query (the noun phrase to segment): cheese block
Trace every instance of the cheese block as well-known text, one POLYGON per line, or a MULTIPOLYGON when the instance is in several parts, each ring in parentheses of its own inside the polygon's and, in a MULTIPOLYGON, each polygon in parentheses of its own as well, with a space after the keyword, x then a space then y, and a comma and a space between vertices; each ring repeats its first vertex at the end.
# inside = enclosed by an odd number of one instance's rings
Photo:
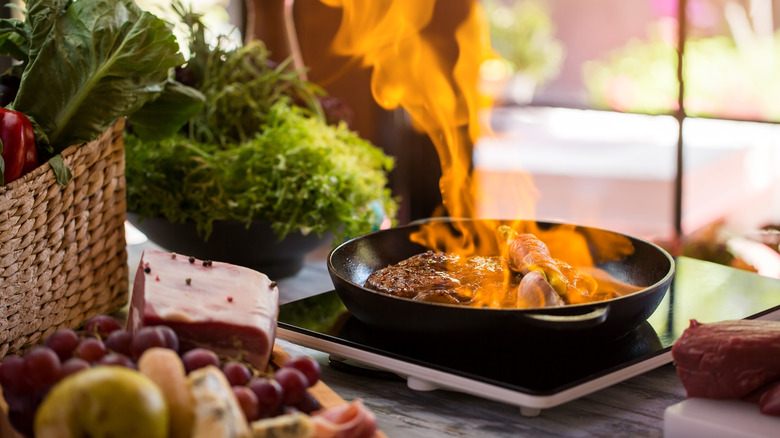
POLYGON ((253 438, 308 438, 314 436, 315 432, 315 426, 313 421, 310 416, 302 413, 291 414, 268 418, 255 421, 250 424, 253 438))
POLYGON ((194 421, 192 429, 192 438, 250 438, 252 434, 230 385, 222 372, 216 366, 211 365, 192 371, 188 376, 188 385, 194 401, 194 421))
POLYGON ((134 332, 146 325, 165 325, 171 327, 179 337, 181 352, 198 347, 208 348, 221 356, 247 361, 259 370, 264 370, 268 363, 274 344, 279 307, 279 295, 277 286, 266 275, 251 269, 223 262, 199 260, 191 257, 155 250, 147 249, 143 253, 135 276, 127 325, 128 330, 134 332))

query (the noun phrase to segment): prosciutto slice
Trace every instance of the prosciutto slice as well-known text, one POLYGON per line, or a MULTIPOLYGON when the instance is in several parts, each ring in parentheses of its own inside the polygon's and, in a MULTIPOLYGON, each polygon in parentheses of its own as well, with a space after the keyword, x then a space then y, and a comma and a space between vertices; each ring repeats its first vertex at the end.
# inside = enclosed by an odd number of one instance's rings
POLYGON ((314 436, 318 438, 368 438, 373 436, 377 429, 375 416, 359 399, 346 404, 333 407, 319 411, 311 416, 315 426, 315 432, 314 436))

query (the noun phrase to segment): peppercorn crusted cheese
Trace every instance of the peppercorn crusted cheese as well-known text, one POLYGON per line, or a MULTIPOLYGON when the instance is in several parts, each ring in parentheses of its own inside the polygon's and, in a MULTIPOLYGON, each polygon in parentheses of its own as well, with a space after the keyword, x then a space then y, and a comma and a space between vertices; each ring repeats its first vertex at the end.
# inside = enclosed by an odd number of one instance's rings
POLYGON ((273 347, 277 324, 279 294, 275 283, 264 274, 248 268, 221 262, 213 262, 156 250, 144 250, 133 284, 133 294, 128 320, 128 329, 133 332, 146 325, 168 325, 178 334, 182 352, 197 347, 210 349, 219 355, 247 361, 261 371, 267 366, 273 347))

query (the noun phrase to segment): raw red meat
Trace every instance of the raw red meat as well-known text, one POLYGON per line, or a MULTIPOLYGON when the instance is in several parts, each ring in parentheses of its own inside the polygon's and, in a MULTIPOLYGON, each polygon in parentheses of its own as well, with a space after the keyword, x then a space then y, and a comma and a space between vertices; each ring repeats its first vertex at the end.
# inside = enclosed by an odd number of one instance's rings
POLYGON ((134 332, 146 325, 165 325, 171 327, 178 335, 182 352, 197 347, 205 347, 222 356, 246 360, 260 370, 265 369, 270 357, 275 338, 279 299, 278 288, 266 275, 247 268, 226 263, 197 260, 183 256, 155 250, 144 250, 133 284, 133 293, 128 319, 128 330, 134 332))
POLYGON ((780 416, 780 382, 776 382, 762 394, 758 401, 761 413, 776 416, 780 416))
POLYGON ((698 397, 720 399, 740 399, 750 395, 755 390, 780 379, 780 322, 759 320, 733 320, 702 324, 692 319, 689 327, 675 343, 672 349, 672 356, 676 365, 678 375, 684 386, 688 397, 698 397))

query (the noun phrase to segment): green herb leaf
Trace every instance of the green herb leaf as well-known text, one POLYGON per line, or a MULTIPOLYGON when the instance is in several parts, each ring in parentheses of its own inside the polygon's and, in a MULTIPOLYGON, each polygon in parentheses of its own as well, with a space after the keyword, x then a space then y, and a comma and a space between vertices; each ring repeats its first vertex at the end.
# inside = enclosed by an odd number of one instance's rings
POLYGON ((40 49, 44 43, 52 29, 57 18, 62 15, 73 0, 31 0, 26 2, 27 10, 26 14, 27 18, 26 22, 29 23, 29 32, 30 46, 28 56, 31 63, 37 57, 40 49))
POLYGON ((270 53, 262 41, 254 40, 240 47, 229 49, 223 35, 219 35, 216 42, 206 40, 206 27, 201 20, 202 16, 183 6, 179 0, 173 0, 172 6, 190 32, 189 36, 191 57, 184 69, 192 80, 188 85, 196 86, 206 97, 206 104, 203 111, 190 122, 191 136, 202 142, 216 142, 223 146, 233 143, 240 143, 251 139, 260 128, 271 106, 281 98, 289 98, 296 104, 306 108, 324 122, 325 117, 319 98, 325 94, 322 88, 302 78, 301 72, 291 68, 292 57, 278 64, 270 59, 270 53))
POLYGON ((25 22, 15 19, 0 19, 0 54, 9 56, 19 61, 27 61, 29 50, 29 39, 28 28, 25 22))
POLYGON ((209 235, 213 221, 232 220, 248 223, 258 220, 269 221, 280 239, 292 231, 321 234, 332 231, 336 244, 348 237, 372 231, 382 219, 381 214, 394 219, 398 206, 387 188, 387 174, 393 167, 393 160, 376 147, 359 137, 344 125, 330 126, 284 99, 271 106, 266 122, 255 137, 243 143, 220 146, 214 143, 202 143, 180 135, 158 142, 142 141, 132 136, 125 137, 127 193, 128 210, 145 217, 164 217, 173 222, 194 222, 205 239, 209 235), (376 208, 375 203, 381 203, 382 208, 376 208))
POLYGON ((235 49, 228 49, 219 41, 211 45, 205 39, 205 27, 198 16, 175 0, 173 6, 190 30, 191 57, 186 66, 177 71, 177 77, 201 91, 206 100, 203 110, 190 120, 186 130, 157 142, 125 134, 127 197, 127 210, 138 214, 139 218, 160 217, 175 223, 194 223, 203 238, 208 240, 214 221, 239 221, 249 226, 256 221, 269 221, 280 240, 293 231, 319 234, 332 233, 336 244, 346 238, 374 230, 385 219, 395 220, 397 203, 387 186, 387 174, 395 163, 379 149, 349 130, 345 124, 327 125, 319 98, 325 92, 289 66, 290 60, 278 64, 270 61, 268 50, 261 41, 253 41, 235 49))
POLYGON ((130 115, 148 101, 159 95, 168 79, 168 70, 185 62, 168 24, 151 14, 142 10, 131 0, 106 1, 102 0, 79 0, 70 4, 63 15, 52 16, 63 1, 32 1, 28 3, 30 17, 38 16, 38 7, 49 12, 41 12, 40 25, 33 24, 35 42, 39 36, 36 29, 45 29, 49 18, 52 24, 43 42, 23 74, 19 92, 13 104, 13 108, 26 114, 46 133, 55 152, 60 152, 69 145, 91 140, 110 127, 118 117, 130 115))
POLYGON ((72 173, 71 171, 64 162, 61 154, 57 154, 50 158, 48 162, 51 166, 54 172, 56 181, 63 187, 67 185, 72 178, 72 173))
POLYGON ((143 140, 156 141, 175 134, 191 118, 198 114, 202 109, 206 98, 197 90, 174 81, 168 81, 160 96, 142 107, 133 114, 131 124, 133 133, 143 140))

